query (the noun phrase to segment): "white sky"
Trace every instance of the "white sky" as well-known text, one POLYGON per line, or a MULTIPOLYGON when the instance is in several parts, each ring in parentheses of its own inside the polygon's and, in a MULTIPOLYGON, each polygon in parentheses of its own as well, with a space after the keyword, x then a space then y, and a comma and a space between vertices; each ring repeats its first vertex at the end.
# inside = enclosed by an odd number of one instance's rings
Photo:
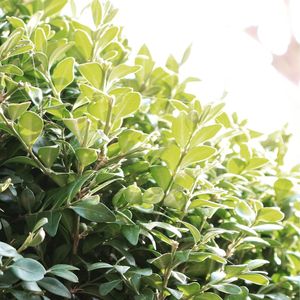
POLYGON ((149 47, 155 60, 162 65, 170 52, 180 59, 186 47, 191 43, 193 44, 191 57, 182 70, 183 76, 195 76, 201 78, 202 82, 191 87, 191 91, 204 101, 218 100, 226 89, 228 94, 225 100, 227 104, 227 111, 231 112, 236 111, 240 116, 248 119, 251 127, 256 130, 267 133, 281 128, 285 123, 289 123, 289 128, 294 136, 291 144, 286 163, 290 166, 300 162, 300 84, 297 86, 291 83, 272 67, 272 53, 279 55, 286 51, 292 33, 300 43, 300 0, 291 0, 289 11, 284 5, 284 0, 111 0, 115 7, 119 8, 116 22, 124 27, 124 35, 129 39, 129 43, 135 53, 144 42, 149 47), (259 25, 258 35, 262 43, 256 41, 244 32, 245 27, 259 25))

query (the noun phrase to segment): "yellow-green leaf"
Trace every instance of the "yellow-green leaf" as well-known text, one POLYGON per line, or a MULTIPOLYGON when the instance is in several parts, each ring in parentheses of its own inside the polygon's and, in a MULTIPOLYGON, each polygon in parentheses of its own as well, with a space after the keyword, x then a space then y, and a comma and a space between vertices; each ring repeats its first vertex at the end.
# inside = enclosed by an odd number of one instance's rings
POLYGON ((59 64, 55 67, 52 78, 54 85, 58 93, 59 93, 70 84, 73 82, 74 78, 74 63, 75 61, 73 57, 69 57, 58 63, 59 64))

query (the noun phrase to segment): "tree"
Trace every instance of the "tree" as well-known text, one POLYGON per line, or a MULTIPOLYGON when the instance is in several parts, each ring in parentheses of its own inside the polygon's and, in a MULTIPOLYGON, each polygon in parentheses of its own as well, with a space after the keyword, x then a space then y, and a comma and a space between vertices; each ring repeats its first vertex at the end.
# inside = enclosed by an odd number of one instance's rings
POLYGON ((300 261, 299 244, 299 196, 296 192, 299 181, 299 168, 295 167, 289 174, 281 172, 288 136, 283 130, 266 137, 247 128, 246 121, 225 112, 223 103, 205 104, 186 90, 187 84, 196 78, 188 78, 182 81, 178 73, 181 65, 188 59, 190 48, 186 50, 181 60, 169 57, 165 67, 156 66, 147 47, 142 45, 133 65, 128 63, 130 49, 119 28, 111 23, 116 11, 109 2, 92 1, 91 6, 94 28, 90 28, 71 18, 59 14, 68 1, 39 0, 23 2, 8 0, 1 3, 2 14, 0 57, 1 64, 0 125, 1 142, 0 171, 0 213, 1 299, 150 299, 216 300, 221 299, 295 299, 298 295, 300 261))

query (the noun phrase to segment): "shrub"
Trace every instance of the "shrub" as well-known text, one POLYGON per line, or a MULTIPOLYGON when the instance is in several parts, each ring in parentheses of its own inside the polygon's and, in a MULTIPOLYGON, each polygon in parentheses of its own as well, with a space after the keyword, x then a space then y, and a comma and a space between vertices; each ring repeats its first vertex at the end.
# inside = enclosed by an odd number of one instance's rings
POLYGON ((171 55, 164 67, 157 67, 147 47, 143 46, 137 55, 134 64, 127 63, 130 49, 119 28, 110 23, 116 12, 109 2, 102 4, 97 0, 92 1, 91 5, 94 27, 90 28, 69 17, 58 15, 68 0, 22 1, 6 0, 1 2, 1 41, 0 148, 1 260, 0 289, 1 299, 124 299, 145 300, 181 299, 188 300, 299 299, 300 245, 299 233, 300 199, 296 191, 299 183, 299 167, 286 174, 281 170, 289 136, 283 130, 266 137, 248 128, 245 120, 239 120, 236 114, 228 115, 223 109, 223 103, 205 104, 186 90, 186 85, 196 78, 180 79, 178 71, 189 55, 189 47, 179 62, 171 55))

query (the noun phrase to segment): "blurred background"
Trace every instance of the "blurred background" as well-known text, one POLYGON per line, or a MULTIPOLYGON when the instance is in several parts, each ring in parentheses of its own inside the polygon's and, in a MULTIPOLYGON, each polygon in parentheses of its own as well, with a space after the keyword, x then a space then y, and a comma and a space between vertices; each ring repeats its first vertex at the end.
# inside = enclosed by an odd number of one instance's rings
POLYGON ((204 102, 219 100, 226 93, 225 100, 228 112, 237 112, 242 118, 247 118, 251 127, 255 130, 266 133, 281 129, 287 122, 289 132, 293 133, 286 161, 287 167, 300 163, 300 8, 300 0, 150 0, 111 0, 115 7, 119 8, 119 12, 116 18, 118 25, 124 26, 123 32, 135 54, 144 42, 150 49, 154 59, 160 64, 164 64, 170 52, 180 60, 185 49, 192 43, 192 51, 189 61, 183 66, 181 71, 182 77, 193 76, 200 78, 201 82, 190 86, 190 91, 194 93, 204 102))

